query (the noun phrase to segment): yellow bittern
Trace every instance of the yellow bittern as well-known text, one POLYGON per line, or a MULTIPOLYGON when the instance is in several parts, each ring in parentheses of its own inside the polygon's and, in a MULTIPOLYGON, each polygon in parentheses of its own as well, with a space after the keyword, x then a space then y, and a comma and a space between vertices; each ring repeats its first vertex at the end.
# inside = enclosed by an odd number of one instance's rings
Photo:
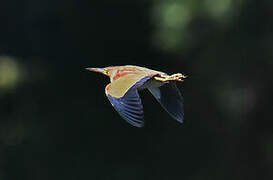
POLYGON ((175 81, 182 81, 186 77, 180 73, 169 75, 163 72, 157 71, 142 67, 130 65, 126 65, 124 66, 113 66, 102 68, 86 68, 87 70, 101 73, 110 77, 110 82, 105 88, 105 92, 108 98, 112 105, 120 115, 124 119, 129 123, 137 127, 142 127, 144 124, 144 117, 143 106, 137 90, 148 89, 161 105, 173 118, 182 123, 184 118, 183 99, 181 94, 176 85, 175 81))

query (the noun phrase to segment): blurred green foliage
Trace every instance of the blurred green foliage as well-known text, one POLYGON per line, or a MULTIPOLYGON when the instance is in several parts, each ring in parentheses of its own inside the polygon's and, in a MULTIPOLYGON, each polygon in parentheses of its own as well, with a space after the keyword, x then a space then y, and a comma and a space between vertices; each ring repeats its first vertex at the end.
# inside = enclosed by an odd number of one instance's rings
POLYGON ((13 88, 18 84, 19 80, 19 76, 23 77, 21 72, 20 74, 20 70, 16 61, 16 58, 14 58, 6 56, 0 56, 0 93, 3 93, 4 90, 9 90, 13 88))
POLYGON ((153 40, 155 45, 156 45, 161 49, 167 51, 176 52, 180 52, 193 46, 193 39, 190 37, 194 36, 191 25, 199 19, 206 19, 206 20, 216 24, 228 26, 232 25, 231 22, 235 15, 239 13, 243 6, 247 4, 242 1, 230 0, 206 0, 202 1, 198 0, 155 0, 154 3, 152 13, 152 20, 155 26, 155 33, 153 40))

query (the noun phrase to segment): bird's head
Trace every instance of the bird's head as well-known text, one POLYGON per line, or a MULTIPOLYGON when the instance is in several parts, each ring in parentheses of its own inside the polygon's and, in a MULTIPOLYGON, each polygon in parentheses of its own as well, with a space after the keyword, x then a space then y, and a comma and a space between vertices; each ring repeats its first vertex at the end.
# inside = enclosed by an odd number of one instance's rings
POLYGON ((108 76, 110 75, 109 72, 110 71, 106 68, 86 68, 86 70, 94 72, 98 72, 108 76))
POLYGON ((111 81, 111 82, 120 77, 127 76, 125 75, 131 74, 135 74, 137 73, 137 69, 135 67, 129 66, 108 66, 110 67, 100 68, 87 68, 85 69, 90 71, 97 72, 98 72, 103 74, 109 77, 111 81))
POLYGON ((111 78, 112 78, 113 75, 115 75, 116 69, 116 67, 107 67, 103 68, 86 68, 86 70, 94 72, 97 72, 105 75, 111 78))

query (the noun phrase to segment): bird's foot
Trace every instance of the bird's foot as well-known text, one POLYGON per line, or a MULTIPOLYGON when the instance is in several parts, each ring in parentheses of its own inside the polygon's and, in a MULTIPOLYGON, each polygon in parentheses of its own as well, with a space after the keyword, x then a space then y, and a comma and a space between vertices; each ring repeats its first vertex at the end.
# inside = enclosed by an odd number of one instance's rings
POLYGON ((160 77, 155 77, 156 80, 164 82, 169 81, 179 81, 181 82, 187 77, 185 76, 180 73, 175 73, 177 74, 169 75, 171 76, 164 74, 159 74, 160 77))

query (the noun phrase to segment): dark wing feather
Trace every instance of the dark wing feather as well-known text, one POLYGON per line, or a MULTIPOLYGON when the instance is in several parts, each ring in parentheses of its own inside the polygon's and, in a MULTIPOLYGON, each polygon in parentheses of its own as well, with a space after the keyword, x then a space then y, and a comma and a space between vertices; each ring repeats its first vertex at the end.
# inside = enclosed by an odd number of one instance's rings
POLYGON ((173 118, 182 123, 184 119, 184 109, 183 100, 182 96, 175 83, 176 82, 169 82, 157 88, 148 88, 149 90, 161 105, 173 118))
POLYGON ((125 93, 123 97, 117 98, 114 97, 109 94, 107 94, 107 96, 109 100, 115 109, 120 115, 121 117, 134 126, 138 127, 142 127, 144 124, 144 116, 143 107, 137 88, 141 86, 146 81, 151 78, 150 76, 146 76, 134 85, 125 93))

